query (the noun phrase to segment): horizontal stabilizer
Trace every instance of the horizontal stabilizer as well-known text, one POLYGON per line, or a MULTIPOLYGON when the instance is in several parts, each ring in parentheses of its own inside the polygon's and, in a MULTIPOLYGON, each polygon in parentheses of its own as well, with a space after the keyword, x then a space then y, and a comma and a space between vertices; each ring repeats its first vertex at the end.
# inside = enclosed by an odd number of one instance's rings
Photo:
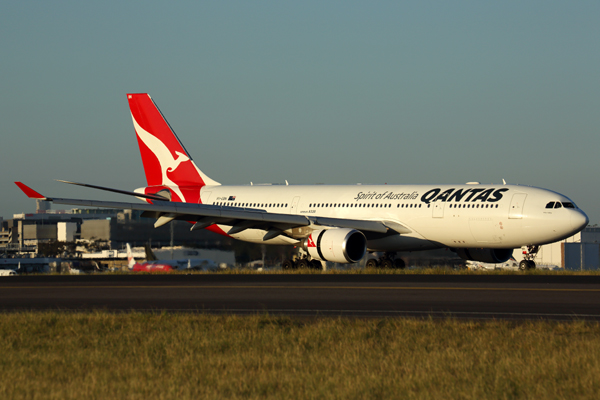
POLYGON ((121 194, 133 196, 141 198, 146 198, 151 200, 164 201, 168 201, 169 199, 163 196, 155 194, 156 195, 149 194, 145 194, 134 192, 117 189, 88 184, 82 183, 73 182, 62 180, 57 180, 58 182, 87 187, 121 194))

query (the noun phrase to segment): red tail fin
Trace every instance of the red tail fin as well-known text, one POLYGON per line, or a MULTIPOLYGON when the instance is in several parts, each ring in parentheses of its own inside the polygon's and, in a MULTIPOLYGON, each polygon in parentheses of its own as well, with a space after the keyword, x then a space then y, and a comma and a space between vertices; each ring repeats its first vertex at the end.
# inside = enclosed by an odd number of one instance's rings
POLYGON ((211 179, 199 170, 151 98, 148 94, 127 94, 128 100, 136 133, 147 180, 149 186, 166 186, 170 188, 181 197, 181 201, 194 201, 194 199, 185 199, 180 194, 183 187, 201 187, 205 185, 218 185, 219 183, 211 179))

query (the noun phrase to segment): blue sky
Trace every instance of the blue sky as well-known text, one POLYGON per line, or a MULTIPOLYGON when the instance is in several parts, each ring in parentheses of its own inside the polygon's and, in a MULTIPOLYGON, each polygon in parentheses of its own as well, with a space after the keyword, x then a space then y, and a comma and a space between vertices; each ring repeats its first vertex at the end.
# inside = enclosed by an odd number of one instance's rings
POLYGON ((354 2, 350 1, 222 1, 158 2, 154 1, 48 2, 21 1, 4 3, 0 17, 0 96, 1 178, 0 216, 10 218, 13 213, 34 211, 34 202, 25 198, 12 181, 21 180, 48 196, 117 199, 121 197, 57 183, 56 178, 129 189, 146 185, 125 96, 127 92, 149 92, 202 170, 218 182, 236 184, 253 182, 328 183, 463 183, 468 181, 520 183, 552 189, 571 197, 590 217, 592 223, 600 223, 598 158, 600 117, 600 3, 596 1, 459 1, 354 2))

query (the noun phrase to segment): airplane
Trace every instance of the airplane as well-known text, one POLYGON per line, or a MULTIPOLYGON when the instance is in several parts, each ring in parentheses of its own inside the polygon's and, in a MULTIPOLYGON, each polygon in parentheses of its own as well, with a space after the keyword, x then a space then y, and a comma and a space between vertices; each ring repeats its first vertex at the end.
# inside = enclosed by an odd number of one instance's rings
MULTIPOLYGON (((146 263, 142 264, 149 267, 155 265, 170 266, 172 270, 187 270, 210 271, 214 271, 222 269, 215 261, 208 259, 180 259, 158 260, 148 245, 145 246, 146 257, 146 263)), ((127 255, 129 264, 131 264, 130 257, 133 259, 133 254, 128 242, 127 244, 127 255)))
POLYGON ((169 272, 175 269, 173 266, 161 263, 155 262, 148 262, 140 264, 135 261, 130 245, 127 242, 127 253, 128 267, 130 271, 137 272, 169 272))
POLYGON ((143 210, 142 216, 156 219, 154 227, 160 227, 174 220, 183 220, 192 223, 191 230, 206 229, 240 240, 261 244, 288 245, 298 247, 298 258, 283 261, 282 268, 320 267, 321 262, 356 263, 370 253, 366 267, 404 268, 404 262, 396 252, 449 248, 465 260, 499 263, 509 260, 515 248, 527 246, 529 251, 524 266, 535 269, 534 259, 540 245, 562 240, 582 230, 588 224, 589 218, 571 199, 557 192, 535 187, 507 184, 482 184, 475 182, 453 185, 288 185, 224 185, 212 179, 199 169, 151 97, 144 92, 127 96, 148 186, 129 191, 67 181, 63 182, 137 197, 145 203, 139 203, 58 198, 44 196, 20 182, 15 182, 28 197, 69 205, 143 210), (383 256, 372 258, 374 251, 383 256))

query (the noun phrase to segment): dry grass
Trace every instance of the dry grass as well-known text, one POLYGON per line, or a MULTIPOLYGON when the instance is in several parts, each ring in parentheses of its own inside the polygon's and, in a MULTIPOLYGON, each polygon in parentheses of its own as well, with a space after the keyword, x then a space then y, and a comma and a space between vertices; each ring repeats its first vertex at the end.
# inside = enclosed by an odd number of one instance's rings
POLYGON ((524 271, 506 270, 476 270, 460 269, 441 266, 442 267, 424 268, 398 269, 364 268, 332 268, 325 271, 312 269, 285 270, 278 268, 270 268, 260 271, 252 269, 236 268, 225 269, 213 272, 199 271, 174 271, 168 273, 175 274, 278 274, 326 274, 341 275, 345 274, 366 275, 370 274, 383 275, 487 275, 555 275, 559 276, 576 275, 590 276, 595 275, 600 275, 600 270, 575 271, 567 270, 559 270, 537 269, 524 271))
POLYGON ((588 322, 460 322, 452 320, 380 319, 300 319, 264 316, 243 317, 178 314, 119 314, 99 313, 65 314, 51 312, 0 314, 0 399, 126 399, 317 398, 321 399, 408 398, 431 399, 448 398, 480 399, 547 398, 596 398, 600 390, 600 324, 588 322))

